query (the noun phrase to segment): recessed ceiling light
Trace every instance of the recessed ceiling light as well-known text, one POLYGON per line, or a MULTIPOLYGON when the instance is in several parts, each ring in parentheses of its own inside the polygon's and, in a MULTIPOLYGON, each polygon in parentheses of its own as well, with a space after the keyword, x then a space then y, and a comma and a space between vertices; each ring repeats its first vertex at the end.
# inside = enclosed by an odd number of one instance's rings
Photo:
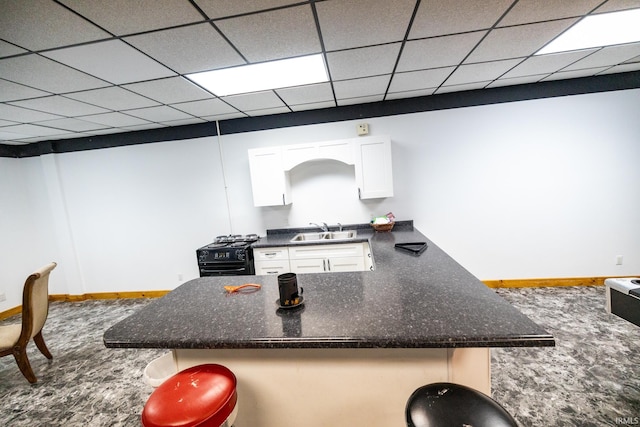
POLYGON ((267 62, 209 71, 185 75, 191 80, 218 96, 224 96, 311 84, 328 81, 328 76, 322 54, 313 55, 267 62))
POLYGON ((614 45, 640 41, 640 9, 633 9, 624 11, 614 12, 588 16, 580 21, 536 53, 538 55, 614 45))

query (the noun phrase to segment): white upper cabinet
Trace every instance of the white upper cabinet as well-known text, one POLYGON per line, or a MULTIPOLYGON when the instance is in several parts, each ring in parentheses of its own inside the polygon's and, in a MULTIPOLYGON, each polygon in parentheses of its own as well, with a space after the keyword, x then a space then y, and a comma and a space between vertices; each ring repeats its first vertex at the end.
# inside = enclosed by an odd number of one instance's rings
POLYGON ((254 202, 254 206, 268 206, 285 205, 291 203, 290 184, 288 173, 292 168, 309 161, 327 159, 336 160, 355 167, 355 176, 358 189, 358 198, 363 199, 380 198, 393 196, 393 185, 391 151, 391 142, 389 136, 368 136, 356 138, 253 149, 248 150, 254 202))
POLYGON ((290 184, 288 176, 283 168, 282 153, 282 147, 269 147, 265 148, 250 149, 248 152, 254 203, 255 206, 266 206, 285 205, 291 203, 290 188, 290 184))
POLYGON ((380 198, 393 196, 393 183, 391 149, 391 142, 389 136, 370 136, 372 137, 354 139, 353 141, 355 164, 355 174, 358 191, 358 198, 363 199, 380 198))

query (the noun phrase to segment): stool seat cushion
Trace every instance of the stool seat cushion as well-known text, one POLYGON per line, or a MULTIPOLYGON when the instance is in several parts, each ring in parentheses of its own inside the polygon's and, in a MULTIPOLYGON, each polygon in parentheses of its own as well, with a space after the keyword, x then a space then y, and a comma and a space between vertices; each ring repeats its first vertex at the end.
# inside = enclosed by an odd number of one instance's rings
POLYGON ((419 388, 412 394, 407 403, 406 410, 406 421, 408 427, 460 427, 464 426, 483 427, 517 427, 517 423, 509 413, 495 401, 488 396, 476 390, 462 385, 450 383, 434 383, 419 388))
POLYGON ((205 364, 192 367, 179 372, 165 381, 152 393, 144 407, 141 420, 144 427, 164 427, 168 426, 177 427, 220 427, 232 412, 237 402, 236 379, 233 373, 226 367, 215 364, 205 364))

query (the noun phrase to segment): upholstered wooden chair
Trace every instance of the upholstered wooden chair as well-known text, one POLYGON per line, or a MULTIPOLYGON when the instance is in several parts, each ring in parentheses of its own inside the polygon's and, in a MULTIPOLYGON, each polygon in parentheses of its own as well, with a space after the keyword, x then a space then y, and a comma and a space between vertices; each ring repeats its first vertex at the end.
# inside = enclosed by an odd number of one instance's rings
POLYGON ((50 263, 32 274, 27 278, 23 290, 22 319, 21 323, 4 326, 0 326, 0 357, 4 356, 13 355, 22 373, 30 383, 35 383, 37 379, 32 370, 27 354, 27 346, 32 337, 39 351, 49 359, 53 358, 45 344, 42 334, 42 329, 48 316, 48 280, 51 271, 56 267, 57 263, 50 263))

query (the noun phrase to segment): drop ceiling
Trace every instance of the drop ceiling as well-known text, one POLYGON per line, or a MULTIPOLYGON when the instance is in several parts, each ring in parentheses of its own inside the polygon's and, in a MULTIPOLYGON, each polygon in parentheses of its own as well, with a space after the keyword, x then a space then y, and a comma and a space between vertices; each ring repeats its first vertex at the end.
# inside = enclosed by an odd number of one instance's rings
POLYGON ((305 1, 277 0, 120 0, 98 1, 74 0, 0 0, 0 145, 18 145, 202 123, 436 95, 446 93, 640 71, 640 43, 636 43, 533 57, 534 53, 586 15, 640 7, 640 0, 347 0, 305 1), (318 53, 323 53, 331 80, 325 83, 220 98, 187 80, 184 74, 318 53))

